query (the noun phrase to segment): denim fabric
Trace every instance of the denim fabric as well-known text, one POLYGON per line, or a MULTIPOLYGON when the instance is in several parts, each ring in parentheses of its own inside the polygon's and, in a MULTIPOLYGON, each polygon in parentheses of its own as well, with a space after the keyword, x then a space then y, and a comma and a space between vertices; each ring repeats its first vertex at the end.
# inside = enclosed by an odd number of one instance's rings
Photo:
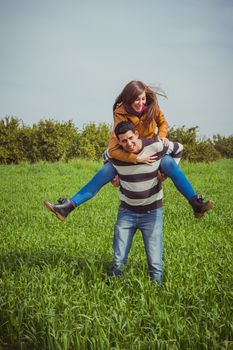
POLYGON ((117 174, 116 170, 115 169, 110 162, 106 162, 103 166, 89 182, 78 192, 71 198, 69 199, 76 205, 74 206, 78 206, 83 203, 87 201, 96 195, 96 194, 102 187, 113 179, 117 174))
POLYGON ((196 193, 188 180, 180 168, 172 157, 168 155, 165 155, 162 159, 160 164, 160 168, 161 172, 171 179, 178 190, 187 200, 189 200, 196 195, 196 193))
POLYGON ((132 243, 134 235, 137 229, 141 231, 148 263, 149 272, 151 280, 156 281, 160 284, 162 283, 162 223, 163 221, 162 208, 155 209, 144 213, 137 213, 120 207, 118 211, 117 221, 114 228, 114 242, 113 240, 114 257, 112 265, 112 271, 117 270, 122 271, 125 264, 126 264, 128 256, 132 243))

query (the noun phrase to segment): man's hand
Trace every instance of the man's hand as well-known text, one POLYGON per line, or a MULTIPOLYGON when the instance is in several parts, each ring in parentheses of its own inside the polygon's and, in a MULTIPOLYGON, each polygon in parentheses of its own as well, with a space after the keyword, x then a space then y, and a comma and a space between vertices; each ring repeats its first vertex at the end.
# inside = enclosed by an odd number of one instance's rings
POLYGON ((163 173, 161 173, 159 169, 157 175, 158 180, 162 182, 167 179, 167 175, 166 177, 163 173))
POLYGON ((167 147, 169 146, 169 139, 164 137, 159 137, 160 140, 162 140, 163 145, 167 147))
POLYGON ((138 164, 139 163, 144 163, 150 165, 152 165, 153 161, 154 163, 158 157, 155 155, 149 156, 145 156, 141 155, 143 156, 137 156, 136 160, 138 164))
POLYGON ((111 181, 112 185, 115 187, 119 187, 120 185, 120 180, 118 175, 116 175, 111 181))

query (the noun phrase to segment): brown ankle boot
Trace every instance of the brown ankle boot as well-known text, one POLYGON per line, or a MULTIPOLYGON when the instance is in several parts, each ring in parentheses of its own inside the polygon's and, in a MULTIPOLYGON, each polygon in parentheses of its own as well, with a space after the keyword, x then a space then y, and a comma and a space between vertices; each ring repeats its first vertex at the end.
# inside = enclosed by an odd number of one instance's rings
POLYGON ((204 197, 201 195, 197 195, 195 196, 189 200, 189 202, 192 207, 194 212, 194 216, 199 219, 209 210, 213 208, 214 202, 211 200, 206 201, 208 202, 204 202, 204 197))
POLYGON ((70 212, 74 210, 75 208, 74 204, 69 200, 64 198, 60 198, 57 203, 53 203, 46 200, 45 202, 44 200, 44 205, 52 212, 57 216, 57 218, 61 220, 62 221, 64 221, 67 216, 68 216, 70 212))

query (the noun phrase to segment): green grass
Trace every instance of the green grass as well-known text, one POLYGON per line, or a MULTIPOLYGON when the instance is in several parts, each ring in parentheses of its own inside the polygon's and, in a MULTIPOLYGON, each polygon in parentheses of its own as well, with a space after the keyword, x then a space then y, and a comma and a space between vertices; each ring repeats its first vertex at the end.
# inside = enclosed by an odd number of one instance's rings
POLYGON ((0 293, 0 349, 58 349, 62 350, 109 349, 169 349, 233 349, 232 299, 233 295, 232 281, 233 205, 233 160, 223 160, 208 164, 182 164, 182 168, 198 193, 202 193, 215 201, 215 208, 201 220, 194 219, 191 208, 168 179, 164 184, 164 283, 161 289, 151 284, 148 277, 146 260, 140 232, 136 235, 124 276, 118 280, 107 281, 106 272, 112 258, 112 239, 118 204, 118 191, 109 184, 102 189, 95 198, 74 211, 65 222, 60 222, 41 204, 44 199, 56 200, 60 195, 71 196, 92 177, 102 164, 77 160, 67 163, 1 166, 1 198, 0 293))

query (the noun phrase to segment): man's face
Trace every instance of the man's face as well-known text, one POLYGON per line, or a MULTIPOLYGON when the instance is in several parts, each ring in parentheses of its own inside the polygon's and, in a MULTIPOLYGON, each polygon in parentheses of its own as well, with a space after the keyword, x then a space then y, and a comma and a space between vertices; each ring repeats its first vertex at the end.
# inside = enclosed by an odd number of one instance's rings
POLYGON ((134 133, 130 130, 126 132, 126 133, 118 135, 118 137, 119 143, 124 150, 130 153, 137 153, 140 149, 141 143, 140 145, 139 139, 139 135, 137 131, 134 133))

